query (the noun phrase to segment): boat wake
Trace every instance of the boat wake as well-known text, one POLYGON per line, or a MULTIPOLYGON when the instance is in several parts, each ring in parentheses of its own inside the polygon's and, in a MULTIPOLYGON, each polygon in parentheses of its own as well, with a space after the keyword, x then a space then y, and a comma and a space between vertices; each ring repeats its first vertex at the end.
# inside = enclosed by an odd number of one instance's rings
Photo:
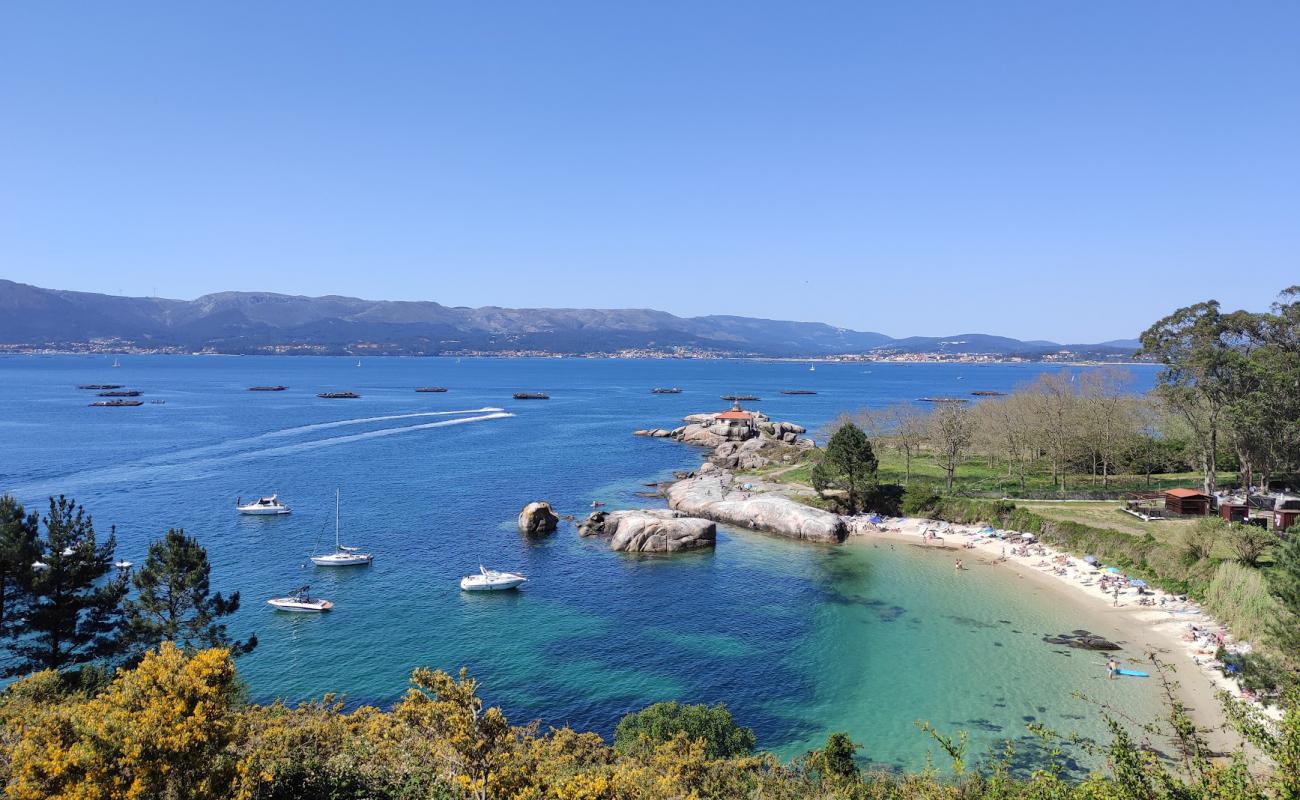
POLYGON ((499 409, 494 412, 477 416, 463 417, 435 422, 390 428, 385 428, 359 433, 278 446, 264 449, 234 454, 228 457, 223 461, 238 461, 300 452, 347 443, 388 436, 463 424, 512 417, 516 415, 499 409))
POLYGON ((251 440, 291 436, 318 430, 324 430, 339 427, 405 419, 468 414, 485 414, 499 412, 504 412, 504 408, 490 407, 476 409, 420 412, 349 419, 297 426, 268 432, 252 437, 251 440))
POLYGON ((81 471, 9 488, 5 492, 25 501, 34 501, 53 493, 72 493, 87 487, 126 482, 140 483, 151 478, 162 477, 193 479, 198 471, 225 464, 296 453, 371 439, 459 425, 515 417, 513 413, 494 408, 484 408, 480 414, 411 425, 377 429, 363 432, 255 449, 246 449, 213 456, 212 451, 251 443, 269 438, 352 424, 397 419, 471 413, 466 411, 450 412, 429 412, 323 423, 276 431, 245 439, 169 454, 164 462, 155 457, 112 466, 81 471))

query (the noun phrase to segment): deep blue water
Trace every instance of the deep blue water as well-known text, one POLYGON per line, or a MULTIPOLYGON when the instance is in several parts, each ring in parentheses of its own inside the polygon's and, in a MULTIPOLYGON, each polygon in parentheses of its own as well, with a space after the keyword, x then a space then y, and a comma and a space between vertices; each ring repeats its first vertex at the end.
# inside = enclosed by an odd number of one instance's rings
MULTIPOLYGON (((722 530, 716 551, 668 558, 614 554, 565 525, 547 540, 526 542, 514 528, 516 514, 529 500, 547 499, 562 513, 584 515, 593 499, 622 508, 657 503, 635 497, 642 484, 699 464, 699 453, 676 443, 630 436, 637 427, 673 427, 685 413, 722 408, 721 393, 758 393, 761 411, 817 429, 843 411, 932 395, 1011 389, 1045 369, 1036 365, 817 365, 739 361, 629 361, 554 359, 362 359, 293 357, 124 357, 116 370, 108 357, 0 357, 0 432, 7 444, 0 462, 0 488, 35 508, 60 491, 87 505, 101 531, 116 525, 120 557, 139 561, 149 540, 176 526, 198 536, 210 552, 216 589, 241 591, 245 604, 230 625, 239 636, 256 631, 261 646, 238 664, 254 698, 299 700, 339 691, 358 702, 390 703, 401 695, 412 667, 468 668, 481 680, 485 696, 519 722, 534 718, 609 733, 620 715, 661 699, 727 703, 766 747, 791 756, 820 743, 829 731, 848 730, 871 761, 919 768, 931 749, 914 720, 970 730, 975 753, 1003 738, 1024 739, 1027 720, 1097 735, 1101 728, 1069 694, 1075 690, 1104 691, 1133 710, 1154 707, 1153 687, 1137 682, 1106 683, 1087 657, 1064 657, 1039 641, 1041 635, 1089 625, 991 568, 954 575, 949 558, 908 547, 811 546, 748 532, 722 530), (377 553, 373 567, 348 570, 315 568, 305 555, 330 543, 335 488, 341 489, 344 539, 377 553), (456 579, 481 564, 523 571, 532 579, 521 592, 489 596, 461 594, 456 579), (337 605, 326 617, 276 614, 263 601, 303 582, 337 605), (79 383, 124 383, 166 403, 121 409, 90 408, 79 383), (236 498, 278 492, 295 511, 282 518, 241 518, 232 510, 236 498), (346 389, 363 394, 359 400, 318 400, 316 392, 346 389), (550 401, 513 401, 512 392, 548 391, 550 401), (285 393, 249 393, 258 384, 286 384, 285 393), (782 396, 782 388, 815 388, 816 396, 782 396), (650 387, 681 386, 680 395, 651 395, 650 387), (422 385, 447 385, 447 394, 416 394, 422 385)), ((1151 382, 1152 370, 1138 369, 1138 390, 1151 382)))

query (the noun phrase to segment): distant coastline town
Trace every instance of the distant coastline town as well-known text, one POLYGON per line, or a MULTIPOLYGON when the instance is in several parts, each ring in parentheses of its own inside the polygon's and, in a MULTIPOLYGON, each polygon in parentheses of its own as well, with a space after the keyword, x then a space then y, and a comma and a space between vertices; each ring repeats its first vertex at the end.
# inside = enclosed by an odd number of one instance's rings
POLYGON ((1063 349, 1051 352, 1016 354, 989 352, 912 352, 886 348, 862 352, 776 356, 766 352, 687 347, 645 347, 567 352, 544 349, 527 349, 504 347, 500 349, 431 349, 422 351, 382 342, 357 342, 341 345, 289 343, 237 348, 206 347, 195 349, 177 345, 143 345, 129 340, 97 339, 83 342, 0 343, 0 354, 197 355, 266 355, 515 358, 664 359, 713 359, 726 358, 807 361, 821 363, 930 363, 985 364, 1025 363, 1108 364, 1144 363, 1147 359, 1131 354, 1063 349))

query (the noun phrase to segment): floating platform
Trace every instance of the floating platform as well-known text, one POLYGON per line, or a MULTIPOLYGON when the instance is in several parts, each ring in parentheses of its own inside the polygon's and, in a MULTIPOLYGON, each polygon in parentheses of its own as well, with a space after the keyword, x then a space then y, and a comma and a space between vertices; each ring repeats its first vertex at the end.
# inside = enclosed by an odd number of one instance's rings
POLYGON ((676 387, 659 387, 651 389, 651 393, 656 394, 680 394, 682 390, 676 387))
POLYGON ((783 390, 781 393, 784 395, 815 395, 818 393, 813 390, 783 390))
POLYGON ((77 388, 83 390, 111 390, 124 388, 123 385, 117 384, 85 384, 81 385, 78 385, 77 388))
POLYGON ((331 399, 357 399, 362 396, 358 394, 350 391, 345 391, 341 392, 326 392, 317 394, 318 398, 331 399))
POLYGON ((542 393, 518 392, 513 394, 513 398, 517 400, 546 400, 550 399, 548 394, 542 393))
POLYGON ((957 397, 920 397, 916 399, 920 402, 939 403, 965 403, 969 401, 965 398, 957 397))
POLYGON ((135 407, 144 405, 143 401, 135 400, 116 399, 116 400, 95 401, 89 404, 92 407, 135 407))
POLYGON ((104 397, 137 397, 143 393, 138 390, 112 390, 99 392, 97 396, 104 397))
POLYGON ((762 398, 754 395, 722 395, 721 398, 726 401, 736 402, 745 401, 760 401, 762 398))
POLYGON ((249 387, 248 391, 259 392, 272 392, 285 391, 288 387, 281 385, 276 385, 274 386, 259 386, 249 387))
POLYGON ((444 393, 449 390, 445 387, 418 387, 414 390, 418 393, 444 393))
POLYGON ((971 396, 984 397, 995 397, 1006 396, 1007 393, 999 391, 985 390, 970 391, 971 396))

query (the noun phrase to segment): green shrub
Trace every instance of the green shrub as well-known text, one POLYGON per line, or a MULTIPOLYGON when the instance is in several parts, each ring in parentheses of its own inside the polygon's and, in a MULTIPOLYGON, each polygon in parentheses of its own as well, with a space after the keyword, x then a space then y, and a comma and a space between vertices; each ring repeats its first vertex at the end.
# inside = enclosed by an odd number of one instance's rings
POLYGON ((752 729, 738 725, 725 705, 682 705, 675 701, 657 703, 623 717, 616 726, 614 734, 614 749, 624 753, 636 752, 645 740, 652 744, 667 742, 679 733, 685 733, 689 738, 704 741, 708 755, 712 758, 727 758, 750 754, 755 747, 756 739, 752 729))
POLYGON ((1257 640, 1266 635, 1266 624, 1280 613, 1277 603, 1269 592, 1267 582, 1259 571, 1234 561, 1225 561, 1218 566, 1206 589, 1204 602, 1207 608, 1239 637, 1251 640, 1257 640))
POLYGON ((927 514, 940 499, 939 495, 927 484, 911 483, 904 490, 901 505, 902 513, 909 516, 918 516, 927 514))

